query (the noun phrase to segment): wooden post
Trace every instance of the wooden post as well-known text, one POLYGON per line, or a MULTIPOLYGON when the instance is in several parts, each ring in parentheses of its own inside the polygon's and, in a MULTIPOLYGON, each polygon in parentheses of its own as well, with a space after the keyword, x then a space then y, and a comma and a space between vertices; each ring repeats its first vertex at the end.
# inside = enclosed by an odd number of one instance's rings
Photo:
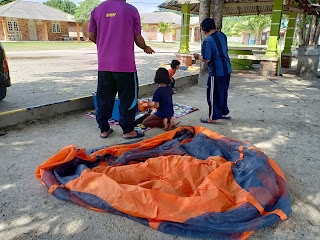
POLYGON ((43 40, 48 41, 49 41, 48 36, 47 24, 45 20, 42 20, 43 24, 45 39, 43 40))
POLYGON ((80 39, 80 29, 79 22, 76 22, 77 36, 77 40, 79 43, 80 39))
POLYGON ((2 24, 5 40, 6 41, 10 40, 9 39, 8 34, 6 21, 5 21, 4 17, 1 17, 2 24))

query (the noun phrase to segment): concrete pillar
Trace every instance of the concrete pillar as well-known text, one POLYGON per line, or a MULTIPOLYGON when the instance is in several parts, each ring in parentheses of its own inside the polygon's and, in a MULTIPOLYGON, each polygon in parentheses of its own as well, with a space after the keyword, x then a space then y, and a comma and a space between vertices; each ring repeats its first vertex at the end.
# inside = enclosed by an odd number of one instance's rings
POLYGON ((42 20, 43 24, 45 38, 44 41, 49 41, 48 37, 48 33, 47 24, 45 20, 42 20))
POLYGON ((181 32, 180 41, 180 46, 179 53, 189 53, 189 33, 190 21, 191 5, 189 4, 182 4, 182 10, 181 8, 182 16, 181 32))
POLYGON ((291 12, 289 15, 289 19, 286 36, 285 41, 285 46, 283 51, 281 55, 281 66, 284 68, 289 68, 291 67, 292 59, 292 53, 291 49, 293 41, 296 23, 296 19, 297 15, 295 12, 291 12))
POLYGON ((284 49, 282 53, 290 54, 292 53, 291 48, 293 41, 294 34, 296 22, 296 19, 297 13, 293 12, 292 11, 289 15, 289 19, 286 36, 285 41, 285 45, 284 49))
POLYGON ((283 0, 274 0, 272 17, 272 21, 271 25, 270 34, 269 38, 267 51, 265 55, 265 56, 272 57, 278 57, 280 54, 278 43, 280 32, 280 27, 282 15, 283 4, 283 0))
POLYGON ((77 36, 77 41, 80 41, 80 29, 79 22, 76 22, 77 36))
POLYGON ((4 34, 5 40, 6 41, 8 41, 9 40, 7 28, 7 24, 4 17, 1 17, 1 20, 4 34))

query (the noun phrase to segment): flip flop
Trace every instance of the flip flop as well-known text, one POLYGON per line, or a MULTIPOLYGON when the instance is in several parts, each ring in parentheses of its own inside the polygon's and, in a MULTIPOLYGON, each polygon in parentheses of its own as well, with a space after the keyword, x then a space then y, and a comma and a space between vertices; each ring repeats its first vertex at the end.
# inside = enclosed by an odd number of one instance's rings
POLYGON ((203 118, 199 120, 203 123, 217 124, 216 123, 218 122, 208 122, 207 118, 203 118))
POLYGON ((144 133, 140 131, 136 131, 137 133, 137 135, 132 137, 123 137, 123 139, 128 140, 138 138, 144 137, 145 134, 144 133))
POLYGON ((229 120, 233 118, 230 116, 225 116, 221 118, 224 119, 229 120))
POLYGON ((100 133, 100 138, 108 138, 109 136, 113 131, 114 130, 110 128, 108 131, 108 135, 106 136, 101 136, 101 135, 100 133))

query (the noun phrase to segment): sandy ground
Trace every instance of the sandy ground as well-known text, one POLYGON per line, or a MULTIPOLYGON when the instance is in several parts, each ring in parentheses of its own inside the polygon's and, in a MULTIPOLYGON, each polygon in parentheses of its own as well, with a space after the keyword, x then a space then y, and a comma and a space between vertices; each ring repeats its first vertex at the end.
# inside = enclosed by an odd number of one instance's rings
MULTIPOLYGON (((91 95, 97 89, 97 53, 95 48, 90 49, 74 50, 47 50, 31 51, 7 52, 8 61, 12 83, 12 86, 7 89, 7 96, 4 100, 0 101, 0 112, 4 112, 12 110, 64 100, 91 95)), ((160 64, 168 64, 175 58, 176 48, 168 49, 154 48, 156 53, 152 55, 145 54, 142 50, 137 48, 135 53, 139 84, 153 83, 155 73, 160 64)), ((175 77, 182 77, 190 74, 190 72, 181 70, 176 72, 175 77)))
MULTIPOLYGON (((174 95, 174 101, 182 104, 191 105, 201 109, 180 119, 182 125, 200 125, 231 138, 252 143, 277 162, 286 177, 291 195, 293 212, 288 220, 254 233, 249 239, 253 240, 286 239, 320 239, 320 179, 319 174, 320 148, 320 123, 319 119, 320 107, 320 79, 308 80, 298 79, 294 75, 286 74, 282 77, 271 79, 264 78, 252 71, 241 73, 234 73, 231 80, 229 104, 233 120, 226 120, 214 125, 200 123, 200 117, 206 117, 208 113, 205 94, 205 89, 195 86, 179 90, 179 94, 174 95)), ((159 239, 168 240, 185 238, 163 234, 126 218, 91 210, 54 198, 34 176, 37 166, 58 152, 63 146, 74 144, 79 148, 92 148, 120 143, 124 141, 121 137, 121 130, 117 127, 113 127, 115 131, 109 139, 101 139, 94 119, 84 116, 82 112, 74 112, 49 119, 23 124, 6 130, 7 135, 0 137, 1 160, 0 165, 0 239, 117 239, 159 239)), ((85 79, 78 79, 80 69, 75 62, 73 74, 61 72, 56 77, 67 75, 72 81, 64 77, 72 89, 79 89, 78 84, 84 83, 85 79)), ((55 74, 50 72, 47 76, 43 76, 43 88, 49 89, 49 81, 53 84, 52 89, 59 86, 58 82, 47 80, 55 74)), ((159 129, 154 129, 146 133, 147 137, 155 136, 163 131, 159 129)), ((92 78, 94 74, 94 62, 91 69, 87 74, 87 79, 92 78)), ((42 75, 45 69, 38 69, 37 75, 42 75)), ((94 88, 92 82, 92 89, 80 93, 90 93, 94 88)), ((37 94, 39 89, 29 89, 37 94)))

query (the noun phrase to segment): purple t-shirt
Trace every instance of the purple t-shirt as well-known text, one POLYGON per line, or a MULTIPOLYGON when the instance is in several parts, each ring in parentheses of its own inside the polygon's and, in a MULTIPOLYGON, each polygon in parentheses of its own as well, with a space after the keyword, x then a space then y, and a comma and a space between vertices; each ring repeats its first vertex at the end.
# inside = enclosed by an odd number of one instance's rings
POLYGON ((141 27, 139 14, 136 8, 122 0, 107 0, 95 8, 91 13, 89 32, 96 32, 97 34, 96 40, 98 55, 98 71, 127 72, 136 72, 136 69, 134 53, 134 35, 141 35, 141 27))

